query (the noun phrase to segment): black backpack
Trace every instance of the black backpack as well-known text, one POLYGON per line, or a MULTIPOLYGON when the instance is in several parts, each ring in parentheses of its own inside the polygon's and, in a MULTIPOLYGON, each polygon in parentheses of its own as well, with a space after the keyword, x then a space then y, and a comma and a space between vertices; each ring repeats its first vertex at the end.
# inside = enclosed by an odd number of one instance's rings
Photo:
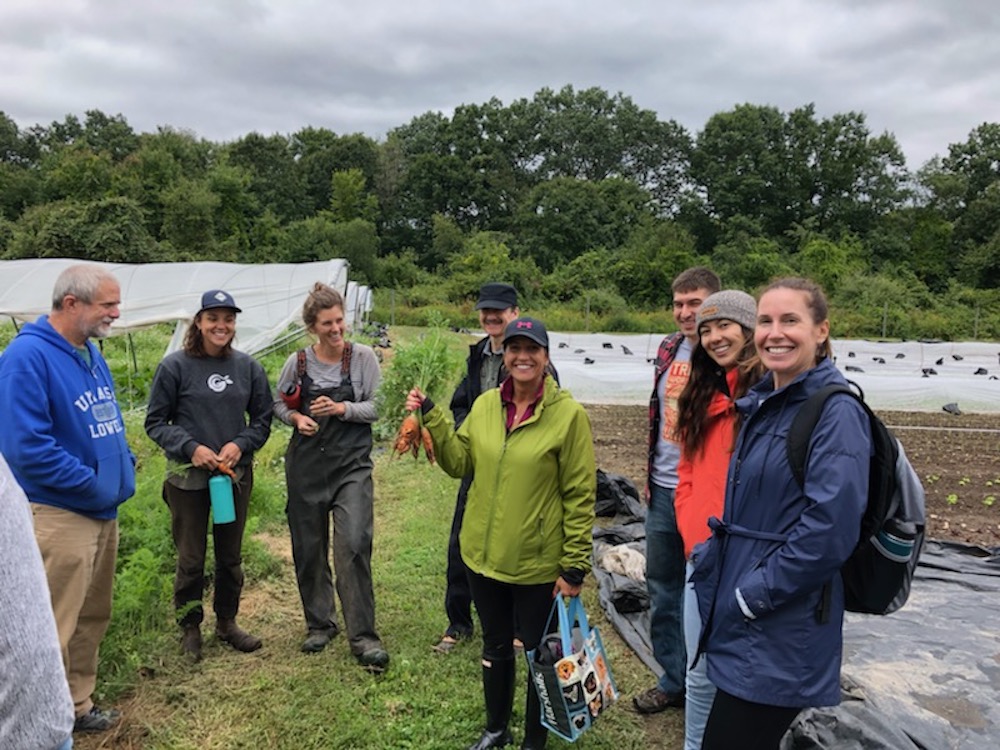
MULTIPOLYGON (((800 487, 804 487, 804 478, 812 433, 828 398, 837 393, 845 393, 855 398, 869 416, 874 450, 871 458, 867 505, 862 520, 858 545, 841 570, 845 594, 845 606, 848 611, 882 615, 897 611, 906 601, 924 540, 925 526, 925 497, 923 488, 899 441, 865 403, 863 397, 847 386, 832 385, 823 388, 808 399, 794 418, 787 439, 787 453, 792 472, 800 487)), ((828 603, 830 591, 828 586, 824 593, 823 617, 828 603)))

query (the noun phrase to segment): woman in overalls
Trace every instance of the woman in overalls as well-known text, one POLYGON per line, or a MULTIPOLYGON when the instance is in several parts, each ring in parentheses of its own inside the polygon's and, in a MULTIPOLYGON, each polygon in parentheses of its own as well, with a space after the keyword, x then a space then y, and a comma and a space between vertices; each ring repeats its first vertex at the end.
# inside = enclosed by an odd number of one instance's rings
POLYGON ((372 426, 377 417, 374 398, 381 377, 378 362, 372 348, 345 340, 344 300, 339 292, 324 284, 316 283, 305 302, 302 315, 306 328, 317 339, 315 344, 289 356, 279 377, 275 416, 295 428, 286 453, 287 513, 296 573, 308 634, 300 649, 305 652, 321 652, 339 631, 329 557, 331 512, 333 516, 333 554, 336 583, 351 651, 362 665, 374 671, 384 671, 390 658, 376 631, 371 565, 373 531, 372 426))

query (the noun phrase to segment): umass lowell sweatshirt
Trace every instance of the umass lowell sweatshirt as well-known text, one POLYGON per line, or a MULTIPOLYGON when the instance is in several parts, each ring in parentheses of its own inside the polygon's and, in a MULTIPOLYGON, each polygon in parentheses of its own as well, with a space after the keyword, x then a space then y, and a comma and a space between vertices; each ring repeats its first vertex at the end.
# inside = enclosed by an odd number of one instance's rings
POLYGON ((0 448, 29 501, 63 508, 101 521, 117 517, 117 507, 135 492, 134 458, 126 442, 122 415, 117 402, 111 374, 96 345, 86 342, 90 363, 41 316, 36 323, 26 324, 0 357, 0 448))

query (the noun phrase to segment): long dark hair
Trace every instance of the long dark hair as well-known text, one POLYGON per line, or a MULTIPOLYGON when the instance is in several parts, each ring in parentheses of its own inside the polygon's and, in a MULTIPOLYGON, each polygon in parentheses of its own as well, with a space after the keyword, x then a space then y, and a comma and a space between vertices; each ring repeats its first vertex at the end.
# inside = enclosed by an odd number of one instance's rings
MULTIPOLYGON (((202 316, 206 311, 203 310, 196 314, 186 330, 182 346, 183 351, 190 356, 198 358, 205 358, 209 356, 205 349, 203 335, 200 329, 200 323, 202 316)), ((232 343, 234 339, 230 339, 220 352, 219 357, 224 358, 229 357, 232 352, 232 343)))
MULTIPOLYGON (((691 354, 691 369, 689 379, 678 400, 678 418, 676 434, 685 458, 692 460, 704 447, 708 423, 708 408, 716 392, 727 390, 726 371, 715 362, 701 344, 700 337, 691 354)), ((748 389, 762 378, 765 371, 757 354, 754 342, 754 331, 741 326, 745 341, 736 360, 738 374, 734 392, 728 395, 734 400, 744 395, 748 389)), ((741 421, 738 414, 734 424, 734 443, 741 421)))

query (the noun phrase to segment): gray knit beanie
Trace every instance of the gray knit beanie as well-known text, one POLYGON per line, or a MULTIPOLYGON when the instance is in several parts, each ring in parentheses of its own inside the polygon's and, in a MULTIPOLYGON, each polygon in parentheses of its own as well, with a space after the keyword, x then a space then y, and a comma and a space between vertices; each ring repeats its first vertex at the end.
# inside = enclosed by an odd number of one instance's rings
POLYGON ((750 295, 740 290, 722 290, 708 296, 699 307, 696 318, 696 324, 699 328, 704 322, 723 319, 734 321, 750 331, 755 330, 757 301, 750 295))

